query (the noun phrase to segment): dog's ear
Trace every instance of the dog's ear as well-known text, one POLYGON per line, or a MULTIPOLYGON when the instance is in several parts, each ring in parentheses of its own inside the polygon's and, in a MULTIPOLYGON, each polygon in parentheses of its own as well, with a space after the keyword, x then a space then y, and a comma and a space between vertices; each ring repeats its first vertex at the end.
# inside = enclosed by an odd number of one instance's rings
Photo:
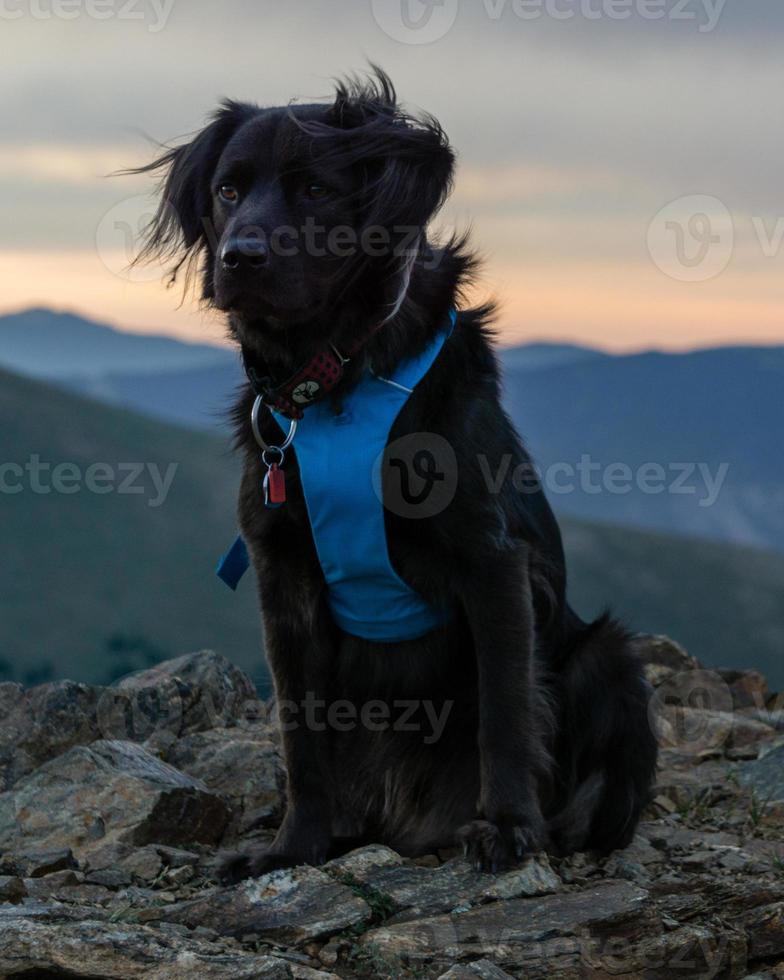
MULTIPOLYGON (((391 228, 424 228, 439 209, 450 192, 454 167, 454 155, 438 122, 431 117, 421 116, 414 120, 397 113, 395 118, 367 133, 368 174, 367 195, 364 225, 391 228)), ((361 141, 357 149, 363 150, 361 141)))
POLYGON ((348 168, 363 174, 362 213, 364 226, 424 228, 450 193, 455 156, 437 119, 423 113, 415 116, 400 110, 391 80, 381 69, 374 66, 373 73, 368 79, 351 78, 338 84, 335 99, 322 122, 304 124, 303 128, 316 137, 313 148, 322 161, 337 168, 348 168))
POLYGON ((150 163, 127 173, 158 173, 162 175, 158 208, 145 230, 144 240, 136 261, 152 259, 176 260, 170 272, 170 281, 174 281, 183 265, 202 248, 210 245, 212 205, 211 183, 220 156, 228 141, 244 121, 253 114, 254 106, 226 100, 214 115, 211 122, 189 142, 172 148, 150 163))

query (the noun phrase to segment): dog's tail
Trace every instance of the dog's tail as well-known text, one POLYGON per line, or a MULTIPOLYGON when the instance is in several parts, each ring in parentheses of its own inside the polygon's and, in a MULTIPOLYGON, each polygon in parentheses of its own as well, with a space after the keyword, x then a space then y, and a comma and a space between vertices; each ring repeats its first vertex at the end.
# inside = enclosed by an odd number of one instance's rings
POLYGON ((559 722, 555 750, 557 788, 549 826, 553 846, 563 853, 589 849, 606 852, 626 846, 631 841, 641 812, 648 802, 656 768, 657 741, 647 713, 651 692, 640 662, 631 649, 631 634, 606 614, 591 624, 578 626, 576 641, 561 668, 557 681, 559 722))

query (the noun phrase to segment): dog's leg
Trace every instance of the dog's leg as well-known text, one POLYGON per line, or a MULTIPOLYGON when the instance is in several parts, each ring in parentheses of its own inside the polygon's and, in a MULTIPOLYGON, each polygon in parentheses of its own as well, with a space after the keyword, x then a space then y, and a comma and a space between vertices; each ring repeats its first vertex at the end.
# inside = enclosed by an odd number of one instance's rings
POLYGON ((522 549, 513 553, 496 554, 483 569, 475 569, 463 591, 462 600, 472 632, 477 663, 479 710, 478 740, 480 764, 480 791, 478 819, 459 829, 458 836, 467 856, 481 869, 493 871, 520 860, 525 854, 542 848, 546 842, 546 826, 541 811, 538 782, 549 770, 549 759, 543 743, 543 707, 536 672, 534 652, 535 634, 527 551, 522 549))
POLYGON ((287 776, 287 807, 284 819, 272 844, 265 848, 257 847, 223 857, 218 874, 225 882, 259 875, 276 868, 305 864, 319 865, 328 859, 332 846, 332 811, 326 767, 329 733, 324 720, 328 678, 334 652, 334 630, 319 583, 309 567, 300 562, 285 562, 271 574, 271 570, 261 570, 259 577, 265 626, 265 643, 268 662, 274 681, 287 776))

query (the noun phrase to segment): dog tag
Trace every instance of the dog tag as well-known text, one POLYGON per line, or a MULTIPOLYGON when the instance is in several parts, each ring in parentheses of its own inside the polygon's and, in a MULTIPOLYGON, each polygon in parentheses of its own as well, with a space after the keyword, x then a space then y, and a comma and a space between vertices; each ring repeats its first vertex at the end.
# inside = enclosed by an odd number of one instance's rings
POLYGON ((265 507, 272 509, 280 506, 286 502, 286 497, 285 476, 284 472, 276 462, 269 466, 263 482, 265 507))

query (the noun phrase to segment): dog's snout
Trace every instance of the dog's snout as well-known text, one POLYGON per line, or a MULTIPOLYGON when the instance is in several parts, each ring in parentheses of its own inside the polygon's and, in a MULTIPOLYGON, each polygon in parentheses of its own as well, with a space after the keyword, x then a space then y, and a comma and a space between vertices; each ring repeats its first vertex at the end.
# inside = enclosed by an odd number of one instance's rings
POLYGON ((231 272, 246 269, 262 269, 269 261, 269 251, 266 241, 259 237, 237 236, 229 239, 225 244, 221 252, 221 262, 224 269, 231 272))

